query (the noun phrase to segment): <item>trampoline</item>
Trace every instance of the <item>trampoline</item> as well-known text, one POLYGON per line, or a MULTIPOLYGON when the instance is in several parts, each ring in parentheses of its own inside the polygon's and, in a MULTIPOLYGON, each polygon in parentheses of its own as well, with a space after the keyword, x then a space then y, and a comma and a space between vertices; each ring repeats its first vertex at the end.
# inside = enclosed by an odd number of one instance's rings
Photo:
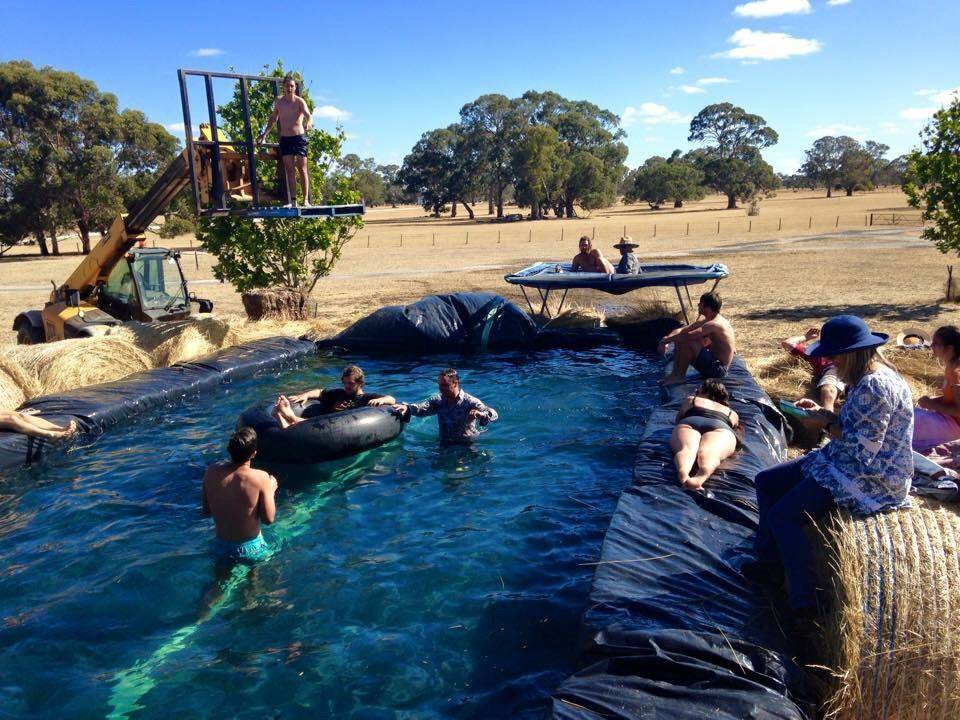
POLYGON ((695 307, 688 287, 713 281, 712 291, 729 273, 728 268, 720 263, 702 266, 677 264, 643 265, 639 274, 617 274, 574 272, 570 263, 540 262, 504 277, 507 282, 519 286, 532 313, 536 313, 525 288, 536 288, 541 301, 540 315, 549 314, 548 302, 551 292, 557 291, 562 293, 557 314, 561 312, 568 290, 573 289, 588 289, 619 295, 644 287, 674 287, 685 319, 689 322, 687 306, 695 307), (681 286, 686 296, 685 304, 681 286))

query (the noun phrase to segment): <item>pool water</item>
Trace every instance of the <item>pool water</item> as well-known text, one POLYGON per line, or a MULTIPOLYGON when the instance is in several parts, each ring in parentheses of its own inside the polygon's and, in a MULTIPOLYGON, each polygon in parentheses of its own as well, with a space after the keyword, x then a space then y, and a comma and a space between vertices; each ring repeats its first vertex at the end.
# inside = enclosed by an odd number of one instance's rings
POLYGON ((317 357, 303 366, 229 385, 186 406, 158 409, 36 468, 0 478, 0 703, 3 715, 22 717, 294 717, 363 719, 454 718, 535 718, 549 713, 549 694, 574 668, 579 624, 602 539, 620 492, 629 480, 639 429, 657 395, 657 362, 621 348, 409 361, 317 357), (255 567, 217 568, 208 554, 213 522, 199 515, 200 478, 206 465, 225 456, 224 446, 243 407, 279 391, 335 384, 345 363, 361 363, 371 390, 415 402, 435 392, 437 370, 456 361, 465 389, 499 410, 500 418, 471 446, 441 446, 434 418, 414 418, 399 439, 375 450, 318 468, 273 467, 280 481, 277 522, 263 531, 276 553, 255 567))

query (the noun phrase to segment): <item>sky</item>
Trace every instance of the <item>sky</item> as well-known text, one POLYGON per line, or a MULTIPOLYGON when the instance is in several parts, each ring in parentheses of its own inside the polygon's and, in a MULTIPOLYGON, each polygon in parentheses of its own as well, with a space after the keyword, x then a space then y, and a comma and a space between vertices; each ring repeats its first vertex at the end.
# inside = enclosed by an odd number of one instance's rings
MULTIPOLYGON (((332 129, 339 124, 349 136, 344 151, 398 165, 423 132, 458 121, 459 107, 487 92, 517 97, 527 90, 553 90, 569 98, 588 100, 621 116, 632 168, 650 157, 697 146, 687 140, 690 118, 709 103, 731 102, 765 118, 781 139, 763 154, 778 172, 793 173, 804 160, 804 152, 819 136, 844 134, 888 144, 891 158, 919 145, 919 130, 960 85, 960 53, 957 49, 960 3, 952 0, 679 0, 668 2, 488 2, 463 5, 448 2, 252 3, 155 2, 86 2, 1 0, 0 60, 22 59, 78 73, 183 138, 183 126, 176 70, 186 68, 255 74, 278 59, 303 73, 317 106, 314 113, 317 126, 332 129)), ((192 97, 195 124, 203 101, 198 85, 192 97)), ((226 98, 230 88, 217 86, 217 99, 226 98)))

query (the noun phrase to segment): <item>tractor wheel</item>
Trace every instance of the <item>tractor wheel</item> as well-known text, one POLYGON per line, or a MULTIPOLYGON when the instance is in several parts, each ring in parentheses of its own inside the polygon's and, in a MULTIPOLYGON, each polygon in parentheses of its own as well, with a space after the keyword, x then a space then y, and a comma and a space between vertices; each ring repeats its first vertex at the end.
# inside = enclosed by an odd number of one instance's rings
POLYGON ((27 321, 24 321, 19 323, 16 329, 17 335, 17 343, 21 345, 29 345, 42 344, 44 340, 42 329, 35 327, 27 321))

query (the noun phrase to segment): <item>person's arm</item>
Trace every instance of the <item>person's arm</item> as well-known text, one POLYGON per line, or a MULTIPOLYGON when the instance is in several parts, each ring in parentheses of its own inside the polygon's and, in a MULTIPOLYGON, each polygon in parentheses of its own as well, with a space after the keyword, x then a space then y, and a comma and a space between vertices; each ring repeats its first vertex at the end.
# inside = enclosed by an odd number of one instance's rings
POLYGON ((305 132, 309 132, 313 129, 312 120, 312 116, 307 105, 305 101, 302 97, 300 100, 301 109, 301 113, 305 118, 304 126, 305 132))
POLYGON ((893 410, 883 396, 874 390, 872 382, 868 380, 869 384, 851 393, 847 400, 841 422, 835 421, 828 423, 828 431, 833 437, 845 440, 843 450, 853 461, 861 465, 867 465, 873 462, 883 445, 893 410))
POLYGON ((266 137, 277 122, 279 118, 279 109, 275 100, 272 113, 267 123, 259 137, 257 143, 261 144, 265 141, 266 137))
POLYGON ((482 402, 477 399, 473 399, 470 404, 471 408, 468 414, 469 419, 475 419, 479 425, 484 426, 498 420, 498 414, 494 409, 487 406, 482 402))
POLYGON ((583 266, 578 259, 580 256, 578 253, 573 259, 571 263, 571 268, 572 272, 579 272, 583 270, 583 266))
POLYGON ((693 402, 693 396, 687 396, 684 400, 679 407, 675 417, 675 423, 679 422, 684 413, 690 408, 693 402))
MULTIPOLYGON (((960 417, 960 406, 956 401, 952 403, 942 396, 922 396, 918 402, 918 407, 953 417, 960 417)), ((945 374, 944 383, 946 387, 952 387, 954 397, 960 402, 960 371, 956 370, 948 370, 945 374)))
POLYGON ((278 482, 274 476, 264 473, 265 477, 260 494, 260 520, 266 524, 272 524, 275 520, 276 515, 275 494, 278 488, 278 482))
POLYGON ((442 399, 438 396, 434 396, 427 400, 419 403, 406 404, 398 407, 405 407, 404 414, 408 413, 412 416, 424 417, 437 414, 442 399))
POLYGON ((612 263, 608 260, 597 250, 599 260, 604 269, 607 274, 615 274, 615 269, 612 263))
POLYGON ((380 395, 367 401, 367 406, 374 407, 390 405, 395 405, 397 402, 393 396, 387 395, 380 395))
POLYGON ((790 354, 795 354, 798 352, 798 348, 802 346, 805 342, 805 337, 802 335, 797 335, 786 339, 781 342, 781 347, 790 354))
POLYGON ((302 403, 312 399, 319 399, 323 393, 323 388, 315 388, 295 395, 288 396, 288 400, 292 403, 302 403))

